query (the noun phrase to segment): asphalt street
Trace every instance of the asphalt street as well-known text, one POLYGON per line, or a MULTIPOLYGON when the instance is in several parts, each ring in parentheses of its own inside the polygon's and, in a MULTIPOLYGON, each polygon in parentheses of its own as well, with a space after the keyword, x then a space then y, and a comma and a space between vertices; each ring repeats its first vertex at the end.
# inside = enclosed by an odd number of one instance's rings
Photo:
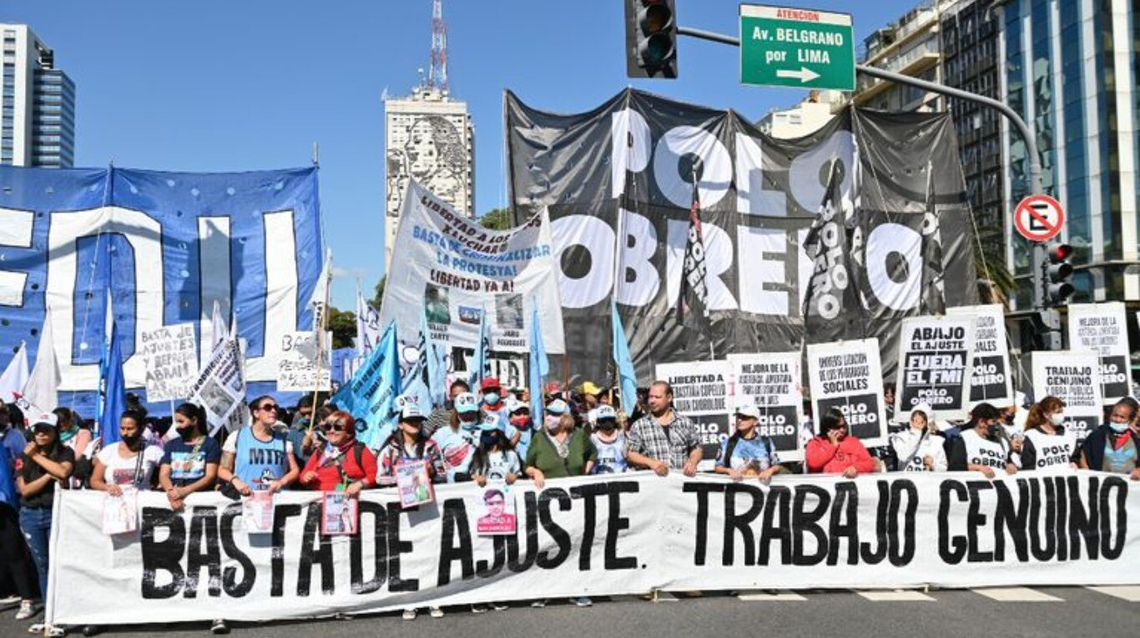
MULTIPOLYGON (((475 615, 465 608, 448 608, 445 618, 435 620, 422 613, 414 622, 403 621, 398 614, 364 616, 343 620, 332 619, 232 625, 231 635, 245 637, 320 636, 324 638, 359 638, 363 636, 487 636, 551 638, 581 638, 585 636, 777 635, 781 638, 832 636, 863 636, 881 638, 964 636, 1047 638, 1072 638, 1086 634, 1123 637, 1140 635, 1140 587, 1107 588, 1103 591, 1078 587, 1039 587, 984 590, 947 590, 894 592, 810 591, 774 595, 770 592, 710 593, 698 598, 664 596, 662 602, 646 602, 635 597, 599 598, 591 608, 578 608, 565 601, 553 601, 544 609, 531 609, 527 603, 516 603, 508 610, 475 615)), ((209 635, 207 623, 172 625, 139 625, 105 630, 100 636, 115 637, 161 636, 165 638, 198 637, 209 635)), ((14 621, 15 608, 8 608, 0 616, 0 636, 26 636, 29 623, 14 621)))

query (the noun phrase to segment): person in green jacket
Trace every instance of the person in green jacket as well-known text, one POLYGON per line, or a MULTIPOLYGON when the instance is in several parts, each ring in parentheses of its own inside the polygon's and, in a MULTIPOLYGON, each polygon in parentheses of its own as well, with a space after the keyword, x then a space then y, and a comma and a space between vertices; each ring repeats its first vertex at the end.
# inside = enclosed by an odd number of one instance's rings
POLYGON ((565 402, 559 399, 551 402, 547 407, 543 425, 543 432, 534 437, 527 452, 526 462, 527 466, 526 473, 538 489, 543 489, 546 478, 558 478, 590 474, 597 457, 596 449, 583 430, 575 428, 574 420, 565 402))

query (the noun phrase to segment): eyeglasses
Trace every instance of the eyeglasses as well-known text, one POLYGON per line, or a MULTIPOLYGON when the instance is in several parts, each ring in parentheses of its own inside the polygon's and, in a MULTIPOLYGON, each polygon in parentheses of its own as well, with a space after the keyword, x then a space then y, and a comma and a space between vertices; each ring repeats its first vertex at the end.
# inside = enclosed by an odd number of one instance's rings
POLYGON ((327 432, 348 432, 347 425, 344 423, 337 422, 335 423, 326 423, 321 426, 322 431, 327 432))
POLYGON ((267 405, 262 405, 259 410, 266 411, 274 411, 274 412, 278 410, 278 406, 274 404, 271 404, 267 405))

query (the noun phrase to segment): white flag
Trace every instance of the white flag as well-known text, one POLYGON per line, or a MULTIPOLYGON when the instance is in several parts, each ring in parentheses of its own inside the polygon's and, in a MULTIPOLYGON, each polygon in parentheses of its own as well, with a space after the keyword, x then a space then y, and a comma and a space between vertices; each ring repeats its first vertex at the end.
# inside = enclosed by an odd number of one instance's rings
POLYGON ((28 402, 37 406, 41 406, 49 410, 59 405, 58 398, 58 388, 61 381, 61 377, 55 352, 51 321, 50 306, 45 312, 44 324, 40 334, 40 341, 35 364, 22 393, 28 402))
POLYGON ((379 313, 367 302, 358 286, 357 313, 357 332, 356 345, 357 357, 362 359, 368 356, 381 339, 382 333, 379 322, 379 313))
POLYGON ((21 342, 20 346, 8 366, 0 377, 0 401, 7 403, 14 401, 17 395, 21 394, 29 379, 29 369, 25 342, 21 342))
POLYGON ((329 301, 332 272, 332 253, 329 249, 316 286, 310 299, 310 305, 314 308, 313 331, 319 333, 325 326, 324 317, 329 301))
POLYGON ((222 315, 219 302, 215 300, 213 305, 211 325, 211 346, 210 353, 217 349, 220 344, 229 336, 224 319, 222 315))

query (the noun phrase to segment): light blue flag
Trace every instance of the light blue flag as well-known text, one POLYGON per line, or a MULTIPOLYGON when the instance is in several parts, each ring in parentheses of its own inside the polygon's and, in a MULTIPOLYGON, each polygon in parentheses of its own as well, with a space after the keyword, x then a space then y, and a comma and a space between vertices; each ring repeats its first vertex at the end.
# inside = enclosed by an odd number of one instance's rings
POLYGON ((357 421, 357 439, 373 450, 378 449, 394 430, 396 421, 396 398, 399 394, 400 374, 395 323, 390 321, 379 342, 353 376, 331 397, 331 402, 352 414, 357 421))
MULTIPOLYGON (((444 406, 446 402, 448 393, 447 384, 447 365, 440 349, 435 343, 431 335, 425 308, 425 312, 421 313, 422 319, 421 330, 427 353, 426 364, 429 391, 433 408, 444 406)), ((421 354, 421 359, 425 358, 421 354)))
POLYGON ((616 302, 611 301, 612 315, 612 330, 613 356, 617 369, 620 382, 621 396, 621 406, 626 413, 632 413, 633 408, 636 404, 637 378, 630 351, 621 320, 616 307, 616 302))
POLYGON ((446 392, 446 378, 430 330, 425 311, 421 313, 421 325, 417 348, 418 356, 416 361, 403 379, 401 395, 416 402, 424 413, 428 414, 436 407, 444 405, 446 392))
POLYGON ((543 397, 544 393, 543 385, 545 378, 549 373, 549 361, 545 349, 540 323, 540 315, 536 300, 533 308, 530 332, 530 343, 528 385, 530 397, 530 412, 535 423, 540 423, 544 413, 543 397))
POLYGON ((485 307, 481 310, 480 321, 479 339, 475 347, 474 360, 470 373, 469 382, 472 388, 477 392, 483 379, 490 376, 491 372, 489 356, 490 344, 489 328, 487 324, 487 312, 485 307))
POLYGON ((126 409, 126 394, 121 351, 117 323, 113 323, 110 341, 104 352, 100 367, 100 387, 103 393, 101 401, 98 422, 100 436, 103 447, 121 440, 119 429, 119 421, 122 414, 126 409))

